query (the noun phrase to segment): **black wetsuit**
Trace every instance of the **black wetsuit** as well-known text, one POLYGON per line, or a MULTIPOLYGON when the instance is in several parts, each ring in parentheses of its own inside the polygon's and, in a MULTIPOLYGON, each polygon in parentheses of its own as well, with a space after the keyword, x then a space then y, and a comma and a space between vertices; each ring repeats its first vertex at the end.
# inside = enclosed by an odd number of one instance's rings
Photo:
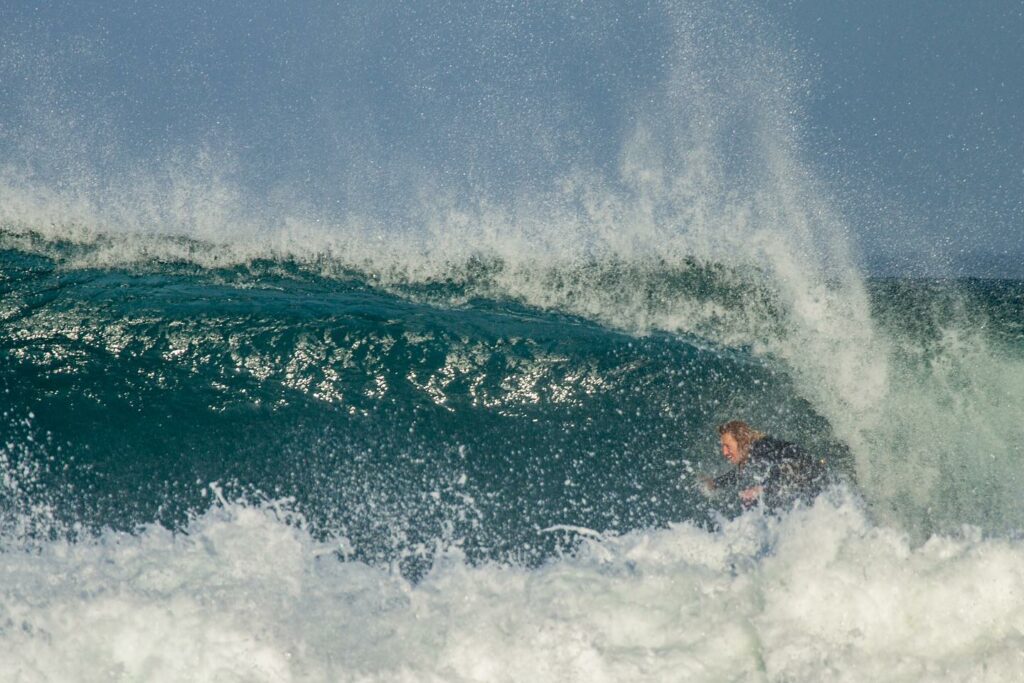
POLYGON ((815 459, 797 445, 769 437, 765 437, 753 443, 745 463, 714 480, 715 488, 734 488, 737 493, 756 486, 762 487, 761 499, 766 507, 773 508, 789 506, 797 500, 810 501, 824 489, 828 482, 828 472, 823 461, 815 459))

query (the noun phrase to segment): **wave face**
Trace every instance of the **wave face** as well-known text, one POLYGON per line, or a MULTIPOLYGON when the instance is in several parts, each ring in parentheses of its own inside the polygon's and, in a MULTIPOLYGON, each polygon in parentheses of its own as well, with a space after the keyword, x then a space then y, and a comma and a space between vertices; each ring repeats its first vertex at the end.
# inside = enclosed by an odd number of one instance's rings
POLYGON ((220 268, 166 258, 167 249, 218 259, 216 246, 161 239, 134 250, 164 254, 128 267, 90 266, 110 245, 56 243, 12 232, 5 255, 4 409, 10 430, 38 480, 69 524, 127 529, 156 521, 173 526, 204 505, 199 482, 236 482, 235 494, 294 497, 315 526, 359 537, 361 550, 379 560, 453 532, 489 558, 546 557, 535 531, 568 520, 591 528, 629 530, 673 520, 706 518, 707 506, 690 489, 694 472, 719 470, 713 426, 736 415, 812 447, 849 470, 876 515, 922 538, 971 524, 995 533, 1016 532, 1024 515, 1016 497, 1020 427, 1013 416, 1024 401, 1021 282, 877 279, 866 284, 870 347, 851 348, 864 337, 843 338, 851 321, 837 320, 818 290, 806 294, 823 307, 801 312, 799 322, 769 274, 697 261, 594 261, 526 271, 498 260, 474 260, 425 276, 361 270, 338 261, 256 260, 220 268), (501 529, 480 520, 506 519, 501 529), (458 530, 447 528, 458 508, 458 530))
MULTIPOLYGON (((543 558, 553 550, 538 530, 566 522, 604 530, 631 530, 699 516, 701 497, 688 490, 695 470, 715 470, 714 425, 731 413, 757 415, 784 433, 822 441, 830 437, 827 424, 795 390, 780 364, 688 335, 631 335, 581 318, 512 301, 472 298, 465 283, 423 284, 392 294, 360 274, 328 280, 286 263, 256 263, 246 268, 200 271, 184 266, 157 266, 137 271, 59 269, 52 259, 6 251, 4 412, 20 421, 28 405, 35 415, 15 430, 41 446, 24 456, 39 466, 37 483, 53 496, 63 523, 129 529, 156 521, 172 527, 201 506, 206 482, 232 482, 239 493, 293 498, 315 527, 348 536, 364 558, 395 560, 444 536, 461 539, 470 558, 543 558), (46 466, 58 451, 62 467, 46 466)), ((687 272, 661 274, 681 296, 727 299, 736 296, 695 263, 687 272)))

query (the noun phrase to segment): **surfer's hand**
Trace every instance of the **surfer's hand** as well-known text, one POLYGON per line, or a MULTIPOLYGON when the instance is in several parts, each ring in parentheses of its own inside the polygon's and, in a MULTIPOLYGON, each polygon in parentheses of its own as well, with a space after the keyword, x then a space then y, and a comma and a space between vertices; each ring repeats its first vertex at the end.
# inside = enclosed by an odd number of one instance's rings
POLYGON ((763 488, 760 486, 755 486, 744 490, 739 493, 740 498, 744 505, 749 506, 757 502, 763 492, 763 488))
POLYGON ((699 478, 702 486, 706 491, 711 492, 716 490, 717 486, 716 482, 714 478, 709 476, 700 476, 699 478))

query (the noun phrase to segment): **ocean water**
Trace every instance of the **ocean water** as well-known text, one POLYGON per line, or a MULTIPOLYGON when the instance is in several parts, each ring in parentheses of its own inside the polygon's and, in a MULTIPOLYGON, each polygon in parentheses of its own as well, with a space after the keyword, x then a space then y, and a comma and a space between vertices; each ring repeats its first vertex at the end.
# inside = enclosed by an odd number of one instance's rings
MULTIPOLYGON (((12 680, 540 680, 919 678, 1011 680, 1022 664, 1024 548, 1019 539, 1020 422, 1013 418, 1024 403, 1024 282, 885 279, 865 281, 872 326, 889 351, 869 360, 883 367, 886 383, 870 402, 855 395, 819 403, 832 387, 806 389, 800 353, 782 356, 789 331, 779 296, 753 278, 716 265, 596 262, 543 274, 542 302, 521 293, 497 295, 506 264, 478 262, 420 281, 292 259, 262 259, 218 268, 153 256, 101 267, 94 259, 111 244, 72 244, 8 230, 2 255, 3 575, 3 649, 12 680), (829 457, 848 477, 811 506, 773 516, 702 495, 697 476, 722 471, 713 426, 736 415, 829 457), (637 328, 633 319, 586 315, 588 307, 622 298, 630 311, 646 300, 650 319, 677 320, 675 329, 637 328)), ((212 253, 203 245, 156 241, 146 247, 212 253)))
MULTIPOLYGON (((913 266, 881 278, 865 267, 858 240, 862 201, 809 139, 805 112, 813 71, 759 13, 727 3, 648 3, 627 17, 611 4, 459 13, 448 5, 383 13, 404 40, 381 39, 372 8, 251 28, 278 36, 259 69, 196 42, 191 62, 161 67, 158 35, 145 59, 117 54, 124 69, 166 71, 168 123, 118 109, 120 98, 78 101, 78 80, 102 79, 104 31, 64 44, 26 18, 0 57, 0 73, 18 96, 0 103, 0 540, 0 681, 224 681, 1017 680, 1024 663, 1024 281, 927 275, 913 266), (839 481, 815 501, 773 514, 703 493, 699 477, 724 472, 714 426, 737 417, 829 460, 839 481), (264 117, 203 131, 201 121, 232 118, 232 101, 264 117), (241 83, 211 100, 187 87, 198 72, 203 83, 241 83), (408 85, 401 102, 380 104, 394 81, 408 85), (336 41, 356 25, 370 38, 336 41)), ((171 11, 159 31, 202 33, 171 11)), ((96 21, 67 9, 66 23, 96 21)))

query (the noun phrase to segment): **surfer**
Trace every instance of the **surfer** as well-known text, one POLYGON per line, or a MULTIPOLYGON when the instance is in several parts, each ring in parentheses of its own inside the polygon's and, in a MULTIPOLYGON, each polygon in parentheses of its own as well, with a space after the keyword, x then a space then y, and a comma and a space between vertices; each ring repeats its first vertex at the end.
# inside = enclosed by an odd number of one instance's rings
POLYGON ((725 488, 736 488, 741 504, 749 508, 761 500, 766 507, 773 508, 789 505, 798 499, 811 501, 827 484, 827 472, 824 461, 816 460, 796 444, 776 439, 756 430, 741 420, 732 420, 717 427, 723 456, 734 468, 720 477, 704 479, 706 487, 712 491, 725 488))

